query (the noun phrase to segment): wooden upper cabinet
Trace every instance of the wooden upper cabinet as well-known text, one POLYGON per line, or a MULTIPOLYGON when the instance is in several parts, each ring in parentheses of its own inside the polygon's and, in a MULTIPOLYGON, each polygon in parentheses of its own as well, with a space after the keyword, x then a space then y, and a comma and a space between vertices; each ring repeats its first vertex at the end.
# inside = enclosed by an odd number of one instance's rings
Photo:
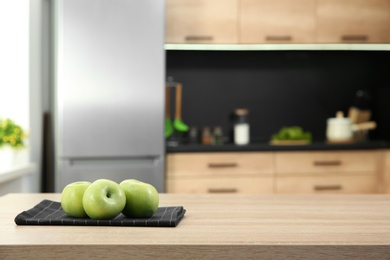
POLYGON ((390 0, 318 0, 318 18, 317 43, 384 43, 389 42, 390 16, 390 0))
POLYGON ((240 43, 248 44, 263 43, 311 43, 315 42, 316 16, 316 0, 240 0, 240 43))
POLYGON ((238 23, 237 19, 238 9, 238 0, 167 0, 166 25, 166 43, 238 43, 237 36, 237 31, 238 23))

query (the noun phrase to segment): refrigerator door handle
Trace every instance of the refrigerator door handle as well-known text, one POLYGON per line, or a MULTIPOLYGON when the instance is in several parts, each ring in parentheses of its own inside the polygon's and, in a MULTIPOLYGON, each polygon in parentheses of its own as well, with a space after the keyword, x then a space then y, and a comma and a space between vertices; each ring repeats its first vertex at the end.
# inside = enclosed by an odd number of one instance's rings
POLYGON ((158 166, 164 162, 162 156, 146 156, 144 157, 134 157, 112 158, 95 158, 97 157, 91 158, 63 158, 62 161, 72 167, 102 167, 114 165, 118 166, 127 167, 154 167, 158 166))

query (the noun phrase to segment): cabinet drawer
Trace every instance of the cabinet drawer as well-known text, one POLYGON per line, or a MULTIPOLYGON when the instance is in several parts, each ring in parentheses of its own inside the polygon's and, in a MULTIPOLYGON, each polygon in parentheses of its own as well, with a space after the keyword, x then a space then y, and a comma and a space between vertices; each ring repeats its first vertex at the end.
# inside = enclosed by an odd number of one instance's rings
POLYGON ((228 153, 196 153, 174 154, 169 154, 167 157, 167 173, 168 177, 187 176, 226 176, 249 175, 272 175, 273 171, 273 155, 270 153, 234 153, 230 152, 228 153))
POLYGON ((276 183, 276 192, 279 193, 374 193, 378 192, 377 180, 375 175, 367 175, 345 176, 322 176, 306 177, 302 176, 294 177, 278 177, 276 183))
POLYGON ((273 193, 273 188, 274 186, 272 177, 232 177, 218 178, 209 177, 205 178, 193 178, 171 179, 167 179, 167 193, 198 193, 202 194, 209 193, 231 193, 236 194, 240 193, 253 194, 268 194, 273 193))
POLYGON ((332 151, 330 152, 290 152, 286 153, 280 152, 275 155, 276 171, 278 175, 282 174, 314 174, 325 173, 327 174, 332 173, 349 172, 353 174, 370 172, 375 173, 378 169, 380 161, 380 154, 375 151, 352 151, 348 152, 338 151, 332 151))

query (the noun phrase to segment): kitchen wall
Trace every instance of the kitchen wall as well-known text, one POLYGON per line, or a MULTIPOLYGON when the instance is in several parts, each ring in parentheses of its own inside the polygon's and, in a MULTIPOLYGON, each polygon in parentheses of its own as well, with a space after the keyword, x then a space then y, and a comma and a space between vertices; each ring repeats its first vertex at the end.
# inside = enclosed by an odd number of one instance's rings
POLYGON ((44 137, 43 128, 43 114, 50 110, 50 89, 51 85, 50 60, 50 54, 51 50, 50 45, 50 16, 51 0, 35 0, 30 2, 30 21, 29 25, 30 33, 30 99, 29 115, 30 123, 30 161, 37 165, 37 171, 27 177, 23 181, 23 192, 38 192, 42 191, 42 181, 46 181, 42 177, 42 141, 44 137))
POLYGON ((298 125, 313 133, 314 140, 323 141, 325 138, 326 120, 340 110, 347 114, 349 107, 353 104, 357 90, 367 90, 373 95, 373 119, 378 121, 378 128, 370 133, 370 139, 390 140, 390 119, 389 115, 390 81, 387 76, 390 66, 390 53, 379 51, 181 51, 169 50, 167 54, 167 76, 173 76, 175 80, 183 83, 183 105, 182 118, 187 124, 199 127, 219 125, 223 127, 225 134, 229 134, 231 123, 230 114, 235 108, 245 107, 250 109, 251 136, 254 141, 268 141, 271 135, 284 126, 298 125))

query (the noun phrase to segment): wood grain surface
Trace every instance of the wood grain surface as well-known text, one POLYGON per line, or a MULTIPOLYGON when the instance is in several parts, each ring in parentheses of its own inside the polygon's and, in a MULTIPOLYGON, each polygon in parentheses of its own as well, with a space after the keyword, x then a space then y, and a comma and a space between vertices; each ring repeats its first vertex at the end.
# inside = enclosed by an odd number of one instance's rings
POLYGON ((390 257, 390 195, 246 195, 212 194, 208 195, 160 194, 161 206, 183 205, 187 211, 185 217, 176 228, 122 227, 39 226, 16 226, 13 220, 17 214, 32 207, 43 199, 60 200, 60 194, 9 194, 0 198, 0 259, 45 259, 49 258, 66 259, 125 259, 146 259, 150 258, 161 259, 187 258, 192 259, 224 259, 241 258, 256 259, 260 258, 269 259, 385 259, 390 257))

